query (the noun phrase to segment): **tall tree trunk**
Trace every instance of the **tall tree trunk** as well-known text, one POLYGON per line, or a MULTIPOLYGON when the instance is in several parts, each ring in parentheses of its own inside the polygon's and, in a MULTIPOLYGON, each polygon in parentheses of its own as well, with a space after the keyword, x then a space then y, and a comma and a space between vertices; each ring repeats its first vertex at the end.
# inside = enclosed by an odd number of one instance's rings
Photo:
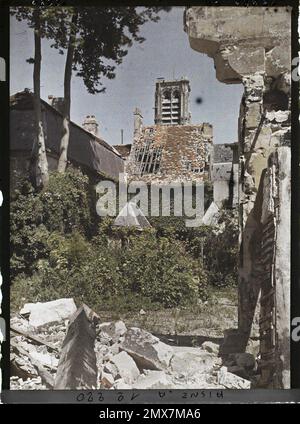
POLYGON ((34 57, 33 83, 34 89, 34 107, 36 126, 36 138, 33 145, 32 154, 31 173, 37 187, 43 186, 43 187, 47 185, 49 180, 48 163, 46 153, 45 140, 42 117, 40 93, 40 85, 41 63, 42 58, 41 53, 41 36, 40 32, 41 28, 40 15, 40 11, 35 8, 34 15, 35 19, 34 38, 34 46, 35 50, 34 57))
POLYGON ((58 172, 63 173, 65 172, 67 164, 67 156, 70 134, 70 118, 71 96, 71 84, 72 70, 75 47, 76 33, 77 14, 75 11, 72 17, 70 33, 65 66, 64 83, 64 104, 63 127, 62 136, 60 146, 60 155, 58 165, 58 172))

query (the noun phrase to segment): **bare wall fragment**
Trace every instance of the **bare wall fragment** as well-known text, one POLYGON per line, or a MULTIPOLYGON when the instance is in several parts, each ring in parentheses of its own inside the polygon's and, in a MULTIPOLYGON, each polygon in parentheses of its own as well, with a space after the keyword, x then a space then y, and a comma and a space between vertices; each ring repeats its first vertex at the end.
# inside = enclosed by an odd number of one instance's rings
POLYGON ((217 80, 228 84, 243 83, 244 93, 241 103, 239 121, 240 189, 239 197, 240 205, 240 238, 241 242, 239 276, 239 342, 236 346, 237 351, 245 351, 250 335, 259 336, 253 333, 253 322, 256 316, 260 321, 260 338, 266 330, 268 343, 262 337, 260 351, 264 353, 263 368, 264 387, 289 388, 289 314, 290 276, 288 267, 282 264, 290 261, 289 252, 290 248, 289 225, 290 192, 287 188, 290 182, 290 140, 291 126, 290 122, 291 58, 291 10, 286 7, 269 8, 265 7, 189 7, 185 13, 185 28, 192 48, 214 59, 217 80), (265 175, 270 173, 270 158, 276 151, 277 159, 274 174, 278 180, 278 192, 274 198, 277 203, 268 228, 264 229, 273 233, 269 252, 263 264, 265 244, 263 233, 262 210, 266 203, 263 187, 265 175), (264 295, 274 299, 266 310, 264 295), (267 283, 262 297, 263 274, 267 283), (271 291, 269 283, 274 285, 271 291), (281 171, 284 167, 284 178, 281 171), (282 189, 285 185, 284 195, 282 189))

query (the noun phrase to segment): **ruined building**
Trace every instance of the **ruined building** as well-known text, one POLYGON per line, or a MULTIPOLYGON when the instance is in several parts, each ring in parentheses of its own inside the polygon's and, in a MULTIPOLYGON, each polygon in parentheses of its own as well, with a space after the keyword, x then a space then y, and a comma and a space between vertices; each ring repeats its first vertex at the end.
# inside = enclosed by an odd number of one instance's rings
POLYGON ((244 352, 253 333, 253 321, 256 315, 259 319, 260 361, 261 379, 258 384, 260 387, 290 388, 290 202, 291 198, 290 183, 290 147, 291 125, 290 119, 291 85, 291 7, 188 7, 185 12, 185 30, 192 48, 214 59, 217 80, 227 84, 241 83, 244 87, 244 94, 241 103, 239 122, 239 150, 241 174, 239 200, 240 224, 239 305, 239 328, 229 331, 225 340, 224 352, 244 352))
MULTIPOLYGON (((153 182, 159 183, 178 182, 188 180, 194 181, 208 179, 209 175, 210 160, 213 138, 211 125, 207 123, 195 124, 190 124, 190 114, 188 105, 190 88, 189 81, 184 78, 179 80, 169 81, 159 78, 156 83, 155 100, 155 125, 144 126, 141 110, 136 109, 134 113, 134 134, 133 143, 129 155, 127 150, 123 148, 123 154, 126 154, 126 169, 129 179, 138 178, 148 183, 153 182)), ((115 146, 121 152, 121 146, 115 146)))

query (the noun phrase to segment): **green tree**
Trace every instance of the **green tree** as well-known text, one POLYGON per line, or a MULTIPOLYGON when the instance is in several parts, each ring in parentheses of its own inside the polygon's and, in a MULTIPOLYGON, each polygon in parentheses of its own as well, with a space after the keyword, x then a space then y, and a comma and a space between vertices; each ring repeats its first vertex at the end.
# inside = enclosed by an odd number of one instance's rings
POLYGON ((116 65, 120 64, 128 52, 128 48, 135 42, 142 43, 145 39, 139 35, 141 26, 148 21, 158 22, 159 18, 159 13, 162 9, 167 10, 171 8, 153 7, 140 8, 130 7, 65 7, 66 12, 57 14, 57 7, 52 9, 53 17, 57 15, 57 27, 50 27, 46 35, 54 40, 53 47, 57 48, 61 54, 65 50, 67 50, 64 75, 64 105, 63 128, 60 149, 60 156, 58 164, 58 172, 64 172, 67 164, 67 155, 70 131, 69 129, 71 101, 71 84, 72 72, 75 71, 77 76, 82 78, 89 93, 93 94, 106 91, 102 81, 103 76, 109 79, 115 78, 116 65))
POLYGON ((33 64, 33 95, 36 130, 36 134, 32 149, 30 169, 31 177, 37 187, 46 186, 49 180, 48 163, 46 153, 45 139, 42 118, 40 94, 41 62, 42 62, 41 47, 41 39, 45 34, 45 22, 47 18, 45 10, 39 7, 32 8, 24 7, 18 7, 16 8, 12 8, 11 13, 20 21, 27 20, 29 27, 33 29, 34 35, 34 58, 29 58, 28 62, 33 64))

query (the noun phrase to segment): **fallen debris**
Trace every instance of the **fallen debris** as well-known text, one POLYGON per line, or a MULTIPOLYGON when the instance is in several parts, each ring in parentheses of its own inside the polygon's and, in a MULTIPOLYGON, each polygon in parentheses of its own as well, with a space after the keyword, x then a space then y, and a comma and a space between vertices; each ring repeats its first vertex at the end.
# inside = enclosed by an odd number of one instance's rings
POLYGON ((124 381, 124 382, 129 384, 136 380, 140 373, 138 368, 132 357, 128 355, 125 351, 123 351, 112 357, 111 362, 117 367, 118 373, 120 376, 124 381))
POLYGON ((41 379, 45 384, 48 388, 52 389, 54 385, 54 381, 52 376, 38 360, 32 357, 32 355, 27 351, 21 347, 13 340, 11 340, 10 343, 13 349, 14 350, 18 352, 20 354, 29 358, 30 362, 36 369, 41 379))
POLYGON ((58 350, 56 347, 49 343, 43 340, 39 337, 35 335, 29 333, 13 325, 10 326, 10 331, 11 331, 17 334, 21 335, 30 340, 34 343, 38 345, 42 345, 47 347, 50 350, 48 351, 53 351, 57 352, 58 350))
POLYGON ((25 304, 23 308, 20 312, 20 315, 27 317, 29 317, 29 325, 35 328, 38 328, 51 323, 56 323, 68 318, 75 313, 77 308, 73 299, 71 298, 67 298, 65 299, 60 299, 48 302, 41 303, 41 302, 25 304))
POLYGON ((218 382, 226 388, 235 389, 250 389, 251 385, 251 382, 234 374, 230 372, 228 372, 227 367, 223 366, 218 373, 218 382))
POLYGON ((174 388, 174 385, 169 377, 162 371, 146 370, 148 371, 144 374, 139 376, 139 377, 135 383, 134 382, 133 388, 138 389, 169 389, 174 388))
POLYGON ((121 344, 121 349, 127 352, 131 356, 132 356, 140 370, 146 369, 159 370, 164 370, 169 366, 173 353, 172 347, 160 341, 159 338, 154 336, 150 333, 139 328, 133 327, 126 332, 124 340, 121 344))
MULTIPOLYGON (((219 345, 205 340, 199 347, 181 346, 171 346, 152 334, 138 327, 127 327, 123 321, 101 323, 98 315, 84 304, 68 319, 60 317, 58 322, 52 322, 36 327, 30 326, 29 321, 24 318, 24 313, 29 307, 23 308, 23 318, 19 315, 12 318, 11 358, 11 388, 31 390, 52 388, 57 389, 112 389, 116 390, 131 389, 242 389, 249 388, 256 378, 256 362, 254 356, 248 353, 238 353, 230 352, 223 356, 219 357, 219 345)), ((31 313, 25 316, 30 320, 31 313)))

